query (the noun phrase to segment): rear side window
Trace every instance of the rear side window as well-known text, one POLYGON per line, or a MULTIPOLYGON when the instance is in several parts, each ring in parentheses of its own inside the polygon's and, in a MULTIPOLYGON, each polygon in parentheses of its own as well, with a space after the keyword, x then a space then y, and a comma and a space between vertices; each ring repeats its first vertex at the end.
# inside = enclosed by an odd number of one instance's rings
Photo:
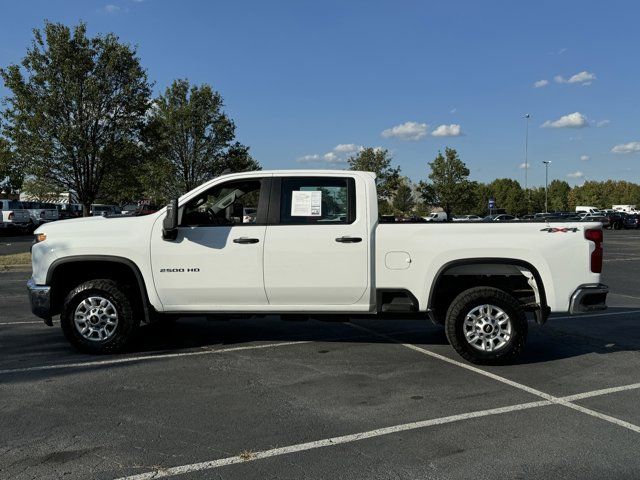
POLYGON ((292 225, 321 224, 347 224, 355 222, 355 182, 353 178, 335 177, 289 177, 281 179, 280 209, 280 224, 292 225))

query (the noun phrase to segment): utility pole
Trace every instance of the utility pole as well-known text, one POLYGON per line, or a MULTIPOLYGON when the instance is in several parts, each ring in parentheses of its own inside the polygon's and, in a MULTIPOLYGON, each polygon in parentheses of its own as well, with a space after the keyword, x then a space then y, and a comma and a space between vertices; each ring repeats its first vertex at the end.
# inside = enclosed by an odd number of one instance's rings
POLYGON ((527 113, 524 117, 526 125, 525 142, 525 159, 524 163, 525 171, 525 189, 526 209, 528 215, 529 211, 530 200, 529 198, 528 185, 528 140, 529 120, 531 115, 527 113))
POLYGON ((545 164, 545 213, 548 213, 548 169, 549 165, 553 162, 549 161, 543 161, 543 164, 545 164))

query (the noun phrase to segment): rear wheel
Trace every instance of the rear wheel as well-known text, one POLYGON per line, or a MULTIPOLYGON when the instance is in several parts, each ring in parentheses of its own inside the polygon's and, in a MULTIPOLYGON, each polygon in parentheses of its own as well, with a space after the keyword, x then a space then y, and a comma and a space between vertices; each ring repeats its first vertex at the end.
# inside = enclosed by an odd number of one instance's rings
POLYGON ((133 337, 139 324, 139 318, 135 316, 131 301, 116 282, 106 279, 98 279, 85 282, 74 289, 67 295, 61 313, 61 327, 66 337, 72 345, 81 351, 89 353, 111 353, 123 350, 133 337))
POLYGON ((504 364, 512 362, 521 352, 525 344, 528 327, 526 316, 519 302, 513 297, 504 291, 491 287, 476 287, 464 291, 455 298, 448 309, 445 325, 447 337, 454 348, 461 356, 472 363, 483 364, 504 364))

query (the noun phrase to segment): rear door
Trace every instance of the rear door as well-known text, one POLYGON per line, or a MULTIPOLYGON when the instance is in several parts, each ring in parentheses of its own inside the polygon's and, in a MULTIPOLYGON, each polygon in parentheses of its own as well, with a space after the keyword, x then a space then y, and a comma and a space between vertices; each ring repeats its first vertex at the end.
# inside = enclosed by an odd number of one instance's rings
POLYGON ((335 176, 293 177, 274 177, 273 181, 265 243, 264 264, 265 287, 270 305, 293 309, 298 305, 303 307, 299 310, 308 310, 318 306, 338 305, 369 308, 370 275, 369 270, 370 237, 363 182, 359 177, 335 176))

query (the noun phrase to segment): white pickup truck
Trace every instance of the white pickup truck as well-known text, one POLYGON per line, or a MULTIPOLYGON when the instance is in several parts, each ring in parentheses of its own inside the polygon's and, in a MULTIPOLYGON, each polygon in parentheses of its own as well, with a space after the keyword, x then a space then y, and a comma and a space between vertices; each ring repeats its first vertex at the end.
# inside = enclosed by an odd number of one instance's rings
POLYGON ((604 309, 608 288, 600 283, 604 237, 599 223, 451 223, 379 224, 375 176, 363 171, 248 171, 221 176, 172 201, 168 207, 145 217, 93 217, 57 222, 38 228, 33 249, 33 276, 28 282, 32 311, 50 325, 57 314, 66 338, 81 351, 97 353, 122 350, 142 323, 150 323, 162 317, 278 314, 285 318, 311 317, 342 320, 357 317, 429 319, 444 326, 450 343, 464 358, 477 363, 507 363, 522 351, 527 335, 527 311, 539 323, 544 323, 550 312, 578 313, 604 309), (254 208, 255 215, 244 214, 254 208))

